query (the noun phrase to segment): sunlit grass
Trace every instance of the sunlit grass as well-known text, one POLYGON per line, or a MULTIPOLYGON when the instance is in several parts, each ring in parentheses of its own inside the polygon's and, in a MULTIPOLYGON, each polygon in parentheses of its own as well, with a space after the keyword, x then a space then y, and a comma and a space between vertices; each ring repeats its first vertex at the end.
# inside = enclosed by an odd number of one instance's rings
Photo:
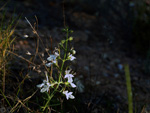
MULTIPOLYGON (((0 13, 3 13, 3 16, 1 19, 0 28, 0 77, 2 81, 2 84, 0 85, 2 88, 1 92, 4 96, 5 94, 5 87, 6 79, 8 62, 10 58, 10 54, 7 52, 8 50, 11 51, 13 50, 13 48, 12 44, 15 39, 16 38, 11 36, 13 35, 15 28, 15 24, 16 26, 15 21, 16 19, 15 18, 11 18, 10 21, 7 22, 5 18, 6 15, 5 14, 6 12, 5 11, 3 12, 0 10, 0 13)), ((4 105, 4 100, 3 103, 4 105)))

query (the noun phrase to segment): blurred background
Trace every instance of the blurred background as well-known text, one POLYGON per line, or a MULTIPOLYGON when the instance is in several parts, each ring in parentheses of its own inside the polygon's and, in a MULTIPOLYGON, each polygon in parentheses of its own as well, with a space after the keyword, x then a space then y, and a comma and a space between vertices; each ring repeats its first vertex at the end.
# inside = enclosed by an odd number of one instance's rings
MULTIPOLYGON (((73 45, 77 53, 75 58, 77 58, 72 67, 77 72, 76 76, 77 82, 81 87, 77 94, 77 99, 78 103, 77 109, 79 113, 126 113, 128 109, 127 106, 127 95, 124 68, 124 64, 129 64, 131 79, 134 106, 136 109, 137 113, 141 112, 145 105, 145 112, 150 112, 150 72, 150 0, 80 0, 10 0, 2 10, 2 11, 6 10, 6 23, 12 16, 16 17, 20 16, 14 35, 16 37, 15 48, 15 52, 18 54, 30 58, 25 54, 29 50, 32 54, 35 52, 36 42, 36 38, 30 26, 25 19, 25 16, 33 25, 36 20, 35 15, 38 20, 38 32, 45 45, 49 48, 51 47, 50 38, 51 37, 53 41, 53 49, 63 39, 62 28, 64 28, 64 24, 74 31, 72 35, 74 39, 73 45)), ((28 73, 32 80, 40 80, 40 74, 36 72, 30 72, 28 69, 28 65, 16 57, 13 58, 15 59, 12 63, 13 67, 11 67, 12 73, 15 73, 14 76, 21 72, 25 74, 28 73)), ((0 4, 1 8, 6 2, 1 0, 0 4)), ((44 48, 40 47, 40 50, 42 54, 44 48)), ((2 20, 2 13, 0 13, 0 20, 2 20)), ((30 84, 30 81, 26 82, 30 84)))

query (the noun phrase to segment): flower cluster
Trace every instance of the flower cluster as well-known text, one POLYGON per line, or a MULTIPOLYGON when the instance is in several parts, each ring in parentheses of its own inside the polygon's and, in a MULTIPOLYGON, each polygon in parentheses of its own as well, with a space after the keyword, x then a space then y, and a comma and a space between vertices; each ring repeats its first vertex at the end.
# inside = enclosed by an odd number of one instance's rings
MULTIPOLYGON (((64 84, 68 86, 69 85, 73 88, 77 87, 76 86, 73 82, 73 79, 74 75, 70 73, 71 71, 72 70, 67 70, 66 69, 64 78, 67 79, 67 83, 66 81, 62 82, 64 81, 59 81, 54 83, 52 82, 50 83, 46 72, 46 80, 43 80, 43 83, 42 83, 36 86, 39 88, 41 88, 40 92, 42 93, 47 91, 48 92, 50 87, 54 86, 55 84, 59 85, 60 84, 64 84)), ((59 54, 58 52, 54 52, 54 54, 52 54, 46 59, 50 62, 46 64, 47 67, 51 67, 51 65, 55 64, 59 64, 57 63, 59 58, 59 60, 61 59, 59 54)), ((72 94, 74 93, 72 92, 68 92, 68 90, 65 91, 65 87, 62 91, 62 92, 66 97, 67 101, 70 97, 70 99, 74 99, 75 98, 72 94)), ((68 60, 72 61, 76 59, 77 58, 72 55, 75 54, 75 50, 73 50, 73 54, 71 54, 69 53, 66 58, 65 61, 68 60)))
MULTIPOLYGON (((74 75, 70 73, 72 71, 67 69, 71 67, 67 66, 69 65, 65 65, 69 62, 67 61, 72 61, 76 59, 76 57, 74 56, 76 52, 73 48, 69 49, 68 42, 72 41, 73 39, 73 37, 69 37, 69 33, 70 33, 74 32, 67 27, 64 30, 63 28, 63 32, 66 32, 66 36, 64 40, 60 40, 62 41, 58 44, 58 48, 55 48, 55 50, 53 54, 50 54, 48 58, 47 57, 47 61, 43 60, 42 62, 44 62, 41 64, 45 64, 45 68, 47 66, 48 68, 46 68, 47 72, 45 74, 47 79, 42 81, 44 82, 36 86, 39 88, 41 93, 45 93, 48 95, 45 95, 43 99, 46 101, 43 101, 44 106, 41 107, 41 108, 44 113, 45 109, 47 112, 49 109, 51 99, 55 96, 56 93, 60 93, 64 95, 65 95, 67 100, 69 99, 73 99, 76 98, 72 95, 73 93, 74 92, 70 92, 66 89, 71 89, 68 87, 76 88, 74 87, 78 87, 73 83, 73 79, 74 75), (50 92, 50 88, 52 89, 50 92), (50 66, 52 68, 49 68, 50 66), (50 76, 48 75, 49 73, 50 75, 50 76)), ((27 21, 30 25, 33 30, 33 31, 38 37, 39 39, 39 36, 36 30, 26 18, 27 21)), ((29 52, 25 53, 28 55, 33 55, 29 52)), ((48 53, 48 49, 46 48, 45 49, 48 53)), ((33 69, 35 68, 34 66, 33 69)), ((25 37, 27 37, 26 35, 25 37)), ((58 99, 57 97, 56 99, 58 99)), ((43 56, 44 58, 44 55, 43 56)))

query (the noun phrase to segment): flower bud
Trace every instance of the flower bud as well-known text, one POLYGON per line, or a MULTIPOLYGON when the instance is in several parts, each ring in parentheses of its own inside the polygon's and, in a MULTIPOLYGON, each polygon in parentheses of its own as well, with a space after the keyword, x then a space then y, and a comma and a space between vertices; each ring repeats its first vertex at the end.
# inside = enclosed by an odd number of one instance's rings
POLYGON ((69 41, 72 41, 73 39, 73 37, 69 37, 69 41))
POLYGON ((77 53, 76 52, 75 50, 72 50, 72 53, 73 55, 77 53))
POLYGON ((62 40, 61 43, 64 44, 65 42, 65 40, 62 40))
POLYGON ((73 30, 70 30, 70 33, 73 33, 73 30))

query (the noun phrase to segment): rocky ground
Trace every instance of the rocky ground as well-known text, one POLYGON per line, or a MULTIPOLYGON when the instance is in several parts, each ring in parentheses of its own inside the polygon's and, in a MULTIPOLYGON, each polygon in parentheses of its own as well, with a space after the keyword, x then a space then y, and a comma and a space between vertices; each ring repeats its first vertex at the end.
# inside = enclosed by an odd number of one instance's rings
MULTIPOLYGON (((124 64, 129 64, 130 68, 131 79, 132 85, 134 105, 137 113, 141 112, 145 104, 145 111, 150 112, 150 97, 149 93, 150 89, 150 77, 145 71, 145 64, 146 58, 141 55, 137 54, 136 50, 133 43, 132 29, 134 1, 124 0, 120 1, 112 0, 107 1, 105 0, 101 0, 100 2, 96 2, 89 6, 90 1, 86 4, 79 2, 66 2, 64 6, 65 8, 65 19, 66 25, 68 25, 70 29, 74 30, 73 36, 74 40, 73 44, 76 51, 77 51, 76 58, 77 58, 73 65, 73 69, 77 72, 76 78, 80 79, 80 80, 84 87, 76 96, 81 99, 80 103, 83 107, 80 112, 105 113, 123 113, 127 113, 127 95, 125 78, 124 69, 124 64)), ((7 13, 8 20, 12 15, 15 7, 16 9, 15 16, 22 15, 18 22, 14 36, 16 36, 15 51, 18 55, 23 56, 28 59, 31 58, 25 54, 29 51, 33 54, 35 54, 36 41, 36 37, 33 33, 31 28, 25 19, 26 16, 30 22, 34 24, 35 18, 35 14, 38 19, 38 31, 41 38, 43 42, 46 47, 50 48, 50 37, 52 37, 53 43, 53 49, 59 42, 64 36, 61 30, 64 26, 63 7, 63 3, 58 0, 57 1, 39 0, 32 0, 34 1, 24 0, 21 1, 17 0, 13 0, 4 8, 8 10, 7 13)), ((28 64, 23 61, 17 57, 14 57, 13 66, 12 70, 14 76, 22 71, 24 74, 28 73, 32 80, 36 80, 40 78, 40 74, 38 72, 28 71, 28 64)), ((41 55, 44 50, 42 46, 40 46, 41 55)), ((36 63, 41 63, 37 61, 36 63)))

